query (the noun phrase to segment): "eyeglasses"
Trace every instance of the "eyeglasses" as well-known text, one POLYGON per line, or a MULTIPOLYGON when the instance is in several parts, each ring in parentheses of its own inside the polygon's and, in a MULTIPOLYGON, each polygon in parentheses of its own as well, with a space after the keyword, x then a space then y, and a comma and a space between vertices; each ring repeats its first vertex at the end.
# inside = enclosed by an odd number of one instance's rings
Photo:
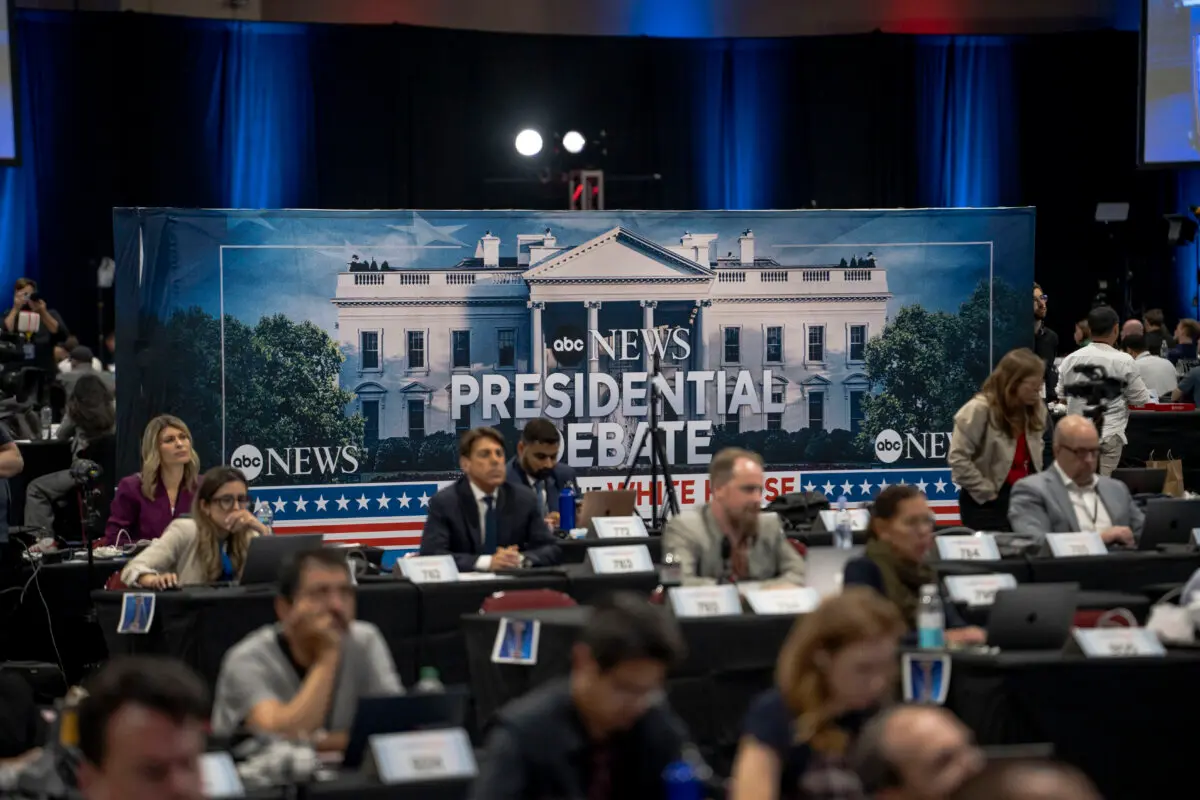
POLYGON ((1049 299, 1047 294, 1036 295, 1034 299, 1038 301, 1045 302, 1049 299))
POLYGON ((212 502, 224 511, 230 511, 236 508, 249 508, 252 499, 247 495, 244 494, 240 495, 222 495, 213 498, 212 502))
POLYGON ((1100 453, 1100 448, 1077 448, 1060 445, 1061 449, 1070 453, 1081 459, 1096 459, 1100 453))

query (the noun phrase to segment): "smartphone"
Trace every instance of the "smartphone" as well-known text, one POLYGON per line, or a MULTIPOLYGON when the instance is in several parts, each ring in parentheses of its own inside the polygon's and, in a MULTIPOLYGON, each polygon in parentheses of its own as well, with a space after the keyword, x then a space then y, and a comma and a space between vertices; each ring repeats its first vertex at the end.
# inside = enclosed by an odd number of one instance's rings
POLYGON ((33 302, 41 301, 42 297, 40 293, 35 291, 29 296, 28 301, 33 302))

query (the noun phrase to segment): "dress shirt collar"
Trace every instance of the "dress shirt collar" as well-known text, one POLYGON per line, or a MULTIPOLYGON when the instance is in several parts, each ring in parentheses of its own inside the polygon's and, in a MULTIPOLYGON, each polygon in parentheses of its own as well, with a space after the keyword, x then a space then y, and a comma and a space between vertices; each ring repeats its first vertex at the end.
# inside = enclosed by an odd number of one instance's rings
POLYGON ((496 498, 498 490, 494 490, 490 495, 481 489, 468 477, 468 481, 474 497, 477 503, 482 503, 485 497, 489 497, 496 498))
POLYGON ((1086 490, 1095 490, 1098 483, 1097 475, 1093 474, 1090 482, 1085 485, 1077 484, 1061 467, 1057 462, 1054 462, 1054 468, 1068 490, 1072 488, 1076 488, 1086 490))

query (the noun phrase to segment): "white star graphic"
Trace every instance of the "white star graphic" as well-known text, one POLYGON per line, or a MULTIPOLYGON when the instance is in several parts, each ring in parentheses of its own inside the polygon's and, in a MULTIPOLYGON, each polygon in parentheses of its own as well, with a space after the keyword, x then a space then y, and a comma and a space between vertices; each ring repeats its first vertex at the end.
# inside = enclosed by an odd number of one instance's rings
POLYGON ((377 500, 380 509, 388 508, 388 505, 391 499, 384 494, 382 494, 377 500))
POLYGON ((899 482, 899 485, 903 486, 906 485, 906 481, 903 479, 902 478, 899 482))
POLYGON ((328 501, 323 498, 323 496, 319 496, 315 503, 317 511, 325 511, 328 501))
POLYGON ((338 506, 338 510, 347 510, 348 508, 349 500, 343 495, 336 500, 338 506))
POLYGON ((297 500, 293 501, 296 507, 296 512, 305 512, 307 509, 308 500, 307 502, 301 495, 297 500))
POLYGON ((851 494, 853 489, 853 485, 847 480, 841 487, 843 494, 847 496, 851 494))
POLYGON ((272 503, 274 507, 275 513, 283 513, 286 509, 286 501, 283 500, 281 496, 272 503))
POLYGON ((358 503, 358 508, 361 510, 368 509, 369 500, 364 494, 355 501, 358 503))
POLYGON ((925 493, 927 488, 928 484, 922 479, 915 484, 921 493, 925 493))
POLYGON ((944 481, 940 479, 934 484, 935 488, 938 493, 943 493, 945 489, 946 485, 944 481))
POLYGON ((885 478, 881 478, 881 479, 878 485, 880 490, 881 491, 887 488, 888 484, 885 478))
POLYGON ((827 481, 822 487, 824 493, 827 497, 831 497, 833 494, 834 488, 833 484, 827 481))
POLYGON ((803 486, 803 487, 806 492, 814 492, 816 487, 811 481, 803 486))
POLYGON ((408 508, 412 499, 405 493, 404 493, 398 498, 402 508, 408 508))
POLYGON ((956 483, 952 483, 954 490, 956 493, 960 491, 960 485, 956 483))
POLYGON ((864 481, 859 487, 861 491, 865 494, 870 495, 873 484, 868 481, 864 479, 864 481))
POLYGON ((418 498, 421 504, 421 507, 427 507, 431 498, 427 494, 423 492, 421 496, 418 498))
POLYGON ((466 244, 452 235, 466 226, 464 225, 455 225, 435 226, 426 221, 419 214, 413 212, 413 225, 387 225, 386 227, 410 235, 417 247, 423 247, 431 243, 438 243, 443 242, 465 246, 466 244))

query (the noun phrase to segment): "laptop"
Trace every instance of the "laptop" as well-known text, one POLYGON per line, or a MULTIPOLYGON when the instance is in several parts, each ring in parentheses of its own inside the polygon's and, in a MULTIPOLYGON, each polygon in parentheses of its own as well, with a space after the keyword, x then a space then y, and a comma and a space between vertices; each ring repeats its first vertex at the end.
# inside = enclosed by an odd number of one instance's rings
POLYGON ((469 692, 463 689, 448 689, 438 693, 380 696, 359 698, 342 764, 343 768, 356 768, 361 766, 368 747, 368 740, 372 735, 431 729, 458 728, 465 724, 469 692))
POLYGON ((261 536, 253 538, 250 542, 240 583, 242 585, 274 584, 278 580, 281 567, 287 559, 297 553, 322 547, 324 537, 320 534, 291 534, 287 535, 261 536))
POLYGON ((1068 639, 1076 611, 1079 588, 1078 583, 1044 583, 1040 584, 1022 584, 1013 589, 1002 590, 996 593, 987 623, 987 643, 1004 650, 1023 650, 1060 651, 1068 639))
POLYGON ((1190 499, 1160 498, 1148 500, 1145 506, 1145 522, 1142 535, 1139 540, 1139 550, 1156 551, 1160 545, 1186 546, 1192 544, 1192 530, 1200 527, 1200 500, 1190 499))
POLYGON ((591 521, 595 518, 633 516, 635 512, 637 491, 632 489, 626 490, 595 490, 583 493, 582 505, 576 526, 580 528, 588 528, 589 535, 593 535, 591 521))
POLYGON ((1151 468, 1121 468, 1114 470, 1111 477, 1126 484, 1132 495, 1147 494, 1162 494, 1166 479, 1166 470, 1151 468))

